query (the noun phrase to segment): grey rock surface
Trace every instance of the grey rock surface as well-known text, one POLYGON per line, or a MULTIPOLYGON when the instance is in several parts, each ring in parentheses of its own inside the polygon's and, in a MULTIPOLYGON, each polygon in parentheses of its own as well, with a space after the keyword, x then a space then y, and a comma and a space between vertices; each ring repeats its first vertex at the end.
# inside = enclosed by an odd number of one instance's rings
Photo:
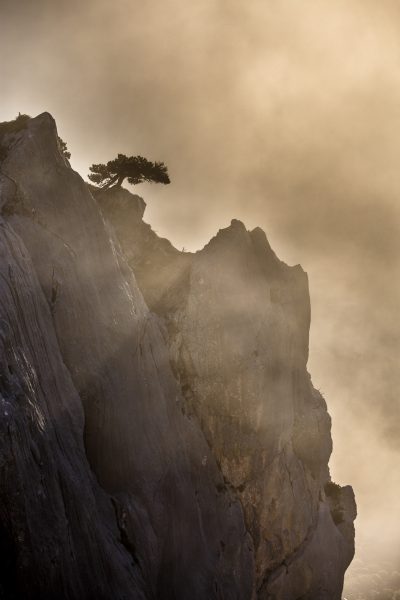
POLYGON ((196 416, 223 474, 225 482, 239 499, 244 509, 246 525, 254 543, 256 560, 255 589, 258 598, 290 600, 300 598, 323 598, 340 599, 345 571, 354 554, 354 533, 355 503, 351 487, 341 488, 330 483, 328 463, 332 448, 330 430, 331 424, 324 399, 312 385, 307 369, 310 308, 307 276, 300 266, 289 267, 277 258, 262 231, 258 229, 248 232, 242 223, 234 220, 228 228, 222 230, 200 251, 194 254, 181 253, 158 238, 142 220, 142 200, 123 189, 96 195, 103 213, 113 226, 148 304, 165 322, 172 363, 184 395, 187 414, 196 416), (154 282, 160 272, 162 282, 157 295, 154 282), (334 501, 326 493, 330 485, 334 491, 334 501))
POLYGON ((310 310, 307 277, 300 267, 289 268, 276 257, 260 229, 249 232, 238 220, 217 234, 203 250, 195 254, 179 252, 166 240, 159 238, 143 220, 144 200, 122 189, 93 194, 59 151, 55 121, 46 113, 28 121, 25 127, 1 139, 0 169, 0 598, 235 600, 340 600, 344 573, 353 556, 355 505, 352 490, 330 483, 328 463, 331 452, 330 420, 324 399, 312 385, 307 369, 310 310))
MULTIPOLYGON (((82 414, 79 428, 73 423, 59 428, 79 440, 82 456, 83 437, 88 460, 112 511, 113 542, 117 549, 112 558, 119 565, 106 580, 110 590, 104 597, 120 598, 118 587, 124 583, 118 572, 123 566, 118 551, 131 566, 128 576, 139 581, 130 585, 126 597, 160 598, 250 598, 252 593, 253 553, 252 541, 245 528, 242 508, 238 498, 224 484, 222 474, 197 423, 183 414, 181 393, 170 367, 168 353, 157 318, 147 309, 132 273, 121 255, 117 242, 107 229, 96 203, 82 179, 73 172, 59 151, 55 124, 50 115, 44 114, 29 122, 27 128, 16 136, 1 167, 2 212, 7 224, 22 241, 36 285, 28 293, 40 295, 49 319, 38 328, 44 334, 53 330, 53 345, 59 354, 52 353, 52 358, 69 378, 78 410, 84 409, 85 427, 82 435, 82 414)), ((66 518, 89 556, 97 542, 92 534, 85 535, 81 514, 92 509, 76 504, 66 518)), ((83 593, 65 590, 60 585, 57 598, 98 598, 89 588, 83 593)), ((46 509, 36 516, 37 527, 45 531, 53 526, 46 509)), ((45 389, 44 396, 59 406, 71 403, 60 388, 58 399, 45 389)), ((30 350, 45 367, 49 359, 39 342, 30 350)), ((41 592, 35 597, 53 597, 50 582, 43 578, 41 592)), ((60 464, 70 461, 70 449, 60 440, 60 464)), ((57 541, 60 549, 68 546, 68 531, 57 541)), ((18 547, 18 539, 6 524, 6 534, 18 547)), ((30 487, 22 496, 21 502, 31 502, 30 487)), ((94 580, 98 571, 89 565, 86 570, 94 580)), ((26 330, 34 336, 30 321, 25 321, 26 330)), ((79 472, 70 467, 78 483, 79 472)), ((10 488, 4 483, 4 493, 8 497, 10 488)), ((74 573, 65 571, 65 577, 73 579, 74 573)), ((13 479, 22 478, 11 469, 13 479)), ((46 552, 38 542, 37 552, 46 552)), ((7 316, 0 315, 12 329, 7 316)), ((49 468, 46 462, 39 474, 49 468)), ((114 570, 110 558, 109 571, 114 570)))
POLYGON ((9 225, 1 217, 0 224, 0 545, 0 598, 91 598, 108 599, 144 598, 141 574, 122 544, 110 500, 95 481, 86 458, 83 443, 84 416, 79 397, 62 359, 52 321, 50 310, 42 291, 26 247, 9 225))

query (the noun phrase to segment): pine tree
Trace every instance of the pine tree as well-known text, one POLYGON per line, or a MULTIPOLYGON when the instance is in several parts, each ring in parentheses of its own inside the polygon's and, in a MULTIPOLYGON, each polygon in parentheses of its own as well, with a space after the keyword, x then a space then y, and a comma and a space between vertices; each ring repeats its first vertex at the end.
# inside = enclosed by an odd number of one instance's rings
POLYGON ((117 158, 104 164, 94 164, 89 168, 91 172, 88 176, 91 181, 103 189, 107 189, 111 187, 120 187, 126 178, 129 183, 134 185, 145 182, 169 184, 170 181, 166 165, 162 162, 152 162, 141 156, 132 156, 128 157, 122 154, 118 154, 117 158))

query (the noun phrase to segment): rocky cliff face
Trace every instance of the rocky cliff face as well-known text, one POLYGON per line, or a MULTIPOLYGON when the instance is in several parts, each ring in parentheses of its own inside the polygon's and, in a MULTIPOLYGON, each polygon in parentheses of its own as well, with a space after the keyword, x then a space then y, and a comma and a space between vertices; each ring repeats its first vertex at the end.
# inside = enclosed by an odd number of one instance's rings
POLYGON ((313 388, 306 367, 310 311, 306 276, 300 267, 289 268, 276 258, 261 230, 249 232, 235 220, 196 255, 180 253, 143 223, 144 202, 123 189, 96 195, 96 199, 60 153, 54 120, 47 113, 27 122, 25 128, 3 136, 0 169, 0 248, 2 252, 0 298, 0 538, 0 598, 277 599, 340 598, 344 572, 353 555, 355 505, 351 489, 329 483, 328 462, 331 450, 330 423, 323 397, 313 388))
POLYGON ((124 190, 112 190, 96 195, 104 215, 113 226, 148 305, 164 320, 172 365, 183 392, 185 413, 196 417, 223 474, 225 483, 240 500, 255 548, 255 589, 258 598, 340 598, 344 573, 353 556, 355 505, 351 487, 341 488, 330 482, 328 463, 332 448, 329 417, 324 399, 312 385, 307 369, 310 308, 307 276, 300 266, 289 267, 277 258, 261 230, 247 231, 242 223, 234 220, 229 227, 219 232, 202 251, 193 254, 177 252, 166 240, 160 239, 142 219, 144 212, 143 200, 124 190))

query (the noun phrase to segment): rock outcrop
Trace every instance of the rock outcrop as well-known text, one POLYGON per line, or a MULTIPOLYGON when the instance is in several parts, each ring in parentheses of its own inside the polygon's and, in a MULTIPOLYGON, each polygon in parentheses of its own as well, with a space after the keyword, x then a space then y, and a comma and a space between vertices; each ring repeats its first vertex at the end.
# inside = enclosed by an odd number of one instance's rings
POLYGON ((237 221, 221 232, 198 254, 181 253, 143 222, 144 201, 123 189, 94 195, 61 154, 54 120, 46 112, 0 139, 0 248, 2 253, 0 299, 0 598, 137 599, 340 599, 344 572, 353 555, 355 506, 352 491, 330 483, 328 462, 331 451, 330 422, 323 397, 314 389, 306 370, 310 311, 306 276, 300 267, 289 268, 276 258, 261 230, 249 232, 237 221))
POLYGON ((179 252, 165 240, 159 238, 143 220, 143 200, 125 190, 116 189, 96 194, 103 213, 113 227, 148 305, 165 322, 172 366, 183 391, 185 412, 196 417, 223 474, 225 482, 240 500, 244 510, 246 525, 255 546, 255 589, 259 598, 340 598, 344 573, 354 554, 354 519, 356 515, 353 492, 350 487, 341 488, 330 482, 328 463, 332 449, 330 419, 324 399, 313 386, 307 371, 310 307, 307 276, 300 266, 289 267, 276 257, 261 229, 249 231, 235 219, 228 228, 222 230, 200 251, 194 254, 179 252))

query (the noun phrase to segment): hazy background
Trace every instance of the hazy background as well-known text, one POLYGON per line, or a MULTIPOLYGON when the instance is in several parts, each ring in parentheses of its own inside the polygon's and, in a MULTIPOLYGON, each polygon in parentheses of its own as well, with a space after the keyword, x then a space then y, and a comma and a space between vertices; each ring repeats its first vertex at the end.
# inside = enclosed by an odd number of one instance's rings
POLYGON ((400 295, 400 3, 395 0, 188 0, 141 1, 135 0, 37 1, 0 0, 0 120, 12 119, 20 111, 35 115, 45 110, 52 112, 72 154, 71 165, 85 175, 91 162, 105 162, 120 152, 166 161, 173 182, 170 186, 137 186, 149 205, 145 216, 157 232, 180 248, 197 249, 233 217, 242 219, 250 229, 257 225, 264 228, 277 255, 291 265, 300 262, 309 275, 312 304, 310 368, 315 385, 325 394, 333 419, 334 454, 331 465, 335 481, 354 484, 359 508, 357 525, 358 559, 348 574, 347 598, 400 598, 392 593, 400 587, 400 565, 400 409, 399 405, 400 295))

